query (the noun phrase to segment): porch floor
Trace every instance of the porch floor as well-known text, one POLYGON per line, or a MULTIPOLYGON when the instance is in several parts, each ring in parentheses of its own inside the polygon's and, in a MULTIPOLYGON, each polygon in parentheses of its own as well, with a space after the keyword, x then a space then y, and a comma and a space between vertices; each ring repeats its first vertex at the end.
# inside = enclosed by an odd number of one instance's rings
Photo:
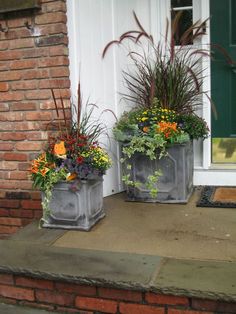
POLYGON ((38 229, 36 222, 29 225, 12 237, 6 240, 0 240, 0 250, 1 254, 0 267, 1 272, 21 274, 37 278, 56 279, 85 284, 92 284, 120 288, 159 292, 166 294, 190 296, 209 299, 218 299, 226 301, 236 301, 236 287, 235 283, 236 273, 236 209, 210 208, 197 208, 195 204, 200 192, 197 189, 187 205, 134 203, 126 202, 123 193, 105 198, 105 205, 107 216, 102 220, 89 232, 60 230, 56 229, 38 229))

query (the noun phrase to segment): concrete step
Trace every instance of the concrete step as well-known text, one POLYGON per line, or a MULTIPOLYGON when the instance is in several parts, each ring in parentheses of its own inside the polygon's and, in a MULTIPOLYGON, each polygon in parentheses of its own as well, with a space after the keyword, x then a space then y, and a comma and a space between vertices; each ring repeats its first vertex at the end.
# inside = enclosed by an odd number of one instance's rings
POLYGON ((0 314, 55 314, 55 312, 43 310, 41 309, 36 309, 29 307, 20 306, 6 304, 0 303, 0 314))

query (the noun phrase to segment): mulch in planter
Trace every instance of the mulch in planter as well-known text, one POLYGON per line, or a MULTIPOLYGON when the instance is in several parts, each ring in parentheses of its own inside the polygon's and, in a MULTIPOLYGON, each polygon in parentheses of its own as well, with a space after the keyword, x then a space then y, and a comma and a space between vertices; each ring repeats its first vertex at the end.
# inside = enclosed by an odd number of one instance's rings
POLYGON ((197 207, 213 207, 232 208, 236 208, 236 187, 231 187, 211 186, 206 186, 204 187, 203 187, 199 201, 197 203, 197 207))

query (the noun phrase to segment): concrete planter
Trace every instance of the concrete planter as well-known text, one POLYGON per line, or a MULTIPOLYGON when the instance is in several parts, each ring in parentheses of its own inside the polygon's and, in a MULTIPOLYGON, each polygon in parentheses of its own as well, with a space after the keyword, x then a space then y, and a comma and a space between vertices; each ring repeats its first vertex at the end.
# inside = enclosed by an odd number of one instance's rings
POLYGON ((192 142, 181 144, 177 144, 173 145, 167 149, 167 156, 160 159, 151 160, 146 156, 139 153, 134 155, 129 162, 132 166, 130 180, 146 183, 148 176, 153 174, 155 170, 161 170, 162 174, 159 178, 158 182, 156 186, 158 189, 158 193, 156 197, 152 197, 149 190, 148 190, 143 183, 139 188, 127 186, 127 197, 129 201, 153 202, 170 203, 187 203, 190 196, 191 196, 193 189, 193 151, 192 142))
POLYGON ((47 222, 43 224, 43 227, 53 228, 74 229, 84 230, 88 231, 95 223, 105 216, 105 213, 103 207, 103 180, 104 179, 100 178, 95 180, 87 180, 81 181, 79 190, 74 191, 70 189, 72 183, 66 182, 61 182, 56 184, 53 190, 52 194, 52 198, 49 206, 51 210, 51 213, 49 217, 47 222))

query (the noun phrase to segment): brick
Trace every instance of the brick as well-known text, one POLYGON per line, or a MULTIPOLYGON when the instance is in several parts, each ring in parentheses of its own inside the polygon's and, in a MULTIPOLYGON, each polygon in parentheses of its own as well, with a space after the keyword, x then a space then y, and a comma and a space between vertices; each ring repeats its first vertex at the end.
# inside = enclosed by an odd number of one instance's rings
MULTIPOLYGON (((53 100, 49 100, 45 101, 41 103, 40 104, 40 109, 44 110, 48 109, 46 110, 50 110, 55 109, 55 105, 53 100)), ((60 99, 58 102, 57 100, 57 105, 59 106, 60 99)))
MULTIPOLYGON (((40 120, 42 121, 47 120, 45 121, 51 120, 52 116, 51 112, 27 112, 26 115, 26 120, 32 121, 36 120, 36 121, 40 120)), ((51 91, 50 94, 51 96, 51 91)))
POLYGON ((212 312, 204 312, 206 311, 202 312, 189 310, 171 309, 172 308, 168 309, 168 314, 215 314, 212 312))
POLYGON ((69 294, 63 293, 59 293, 53 292, 49 290, 35 290, 37 302, 38 301, 48 303, 61 305, 64 306, 73 306, 74 302, 74 296, 69 294))
POLYGON ((53 281, 48 280, 38 279, 31 278, 19 276, 15 276, 15 282, 17 286, 20 286, 34 288, 43 289, 52 290, 54 286, 53 281))
POLYGON ((23 71, 22 76, 25 80, 30 79, 28 80, 37 79, 47 79, 49 76, 49 71, 46 69, 38 70, 40 69, 35 69, 31 70, 27 70, 23 71))
POLYGON ((18 169, 21 171, 26 171, 24 170, 28 171, 30 169, 31 165, 32 164, 28 162, 26 163, 22 163, 22 162, 18 164, 18 169))
POLYGON ((24 118, 24 114, 21 112, 12 112, 11 114, 7 113, 4 113, 0 114, 0 121, 22 121, 24 118))
POLYGON ((14 147, 13 144, 9 143, 0 143, 0 151, 11 151, 13 148, 14 147))
POLYGON ((15 171, 13 172, 9 172, 9 180, 27 180, 29 177, 29 173, 22 171, 15 171))
POLYGON ((22 208, 25 209, 42 209, 41 202, 40 200, 22 200, 21 203, 22 208))
POLYGON ((46 90, 42 93, 41 91, 35 90, 33 91, 27 91, 25 94, 26 99, 33 100, 43 99, 47 99, 51 97, 51 92, 50 90, 46 90))
POLYGON ((18 69, 22 69, 35 68, 37 65, 37 61, 33 59, 34 60, 27 59, 29 60, 16 60, 11 62, 10 65, 10 69, 16 70, 18 69))
POLYGON ((41 193, 38 191, 32 191, 31 194, 31 198, 34 200, 41 200, 41 193))
POLYGON ((0 274, 0 284, 2 284, 13 285, 14 283, 13 279, 13 275, 9 274, 0 274))
POLYGON ((16 170, 18 167, 18 162, 8 161, 2 161, 4 162, 0 162, 0 169, 9 170, 16 170))
POLYGON ((39 83, 39 88, 42 89, 46 89, 44 88, 48 89, 49 87, 54 89, 57 88, 70 88, 70 80, 68 79, 53 79, 55 80, 50 80, 44 81, 46 80, 41 80, 39 83))
POLYGON ((31 289, 27 289, 23 288, 13 287, 5 285, 0 285, 0 295, 4 297, 7 297, 22 300, 34 301, 35 300, 34 295, 34 291, 31 289))
POLYGON ((11 199, 29 199, 31 198, 31 194, 28 192, 6 192, 5 195, 6 198, 11 199))
POLYGON ((210 300, 194 299, 192 299, 192 308, 198 310, 204 310, 211 311, 219 313, 236 313, 236 303, 223 302, 210 300))
POLYGON ((165 309, 160 307, 156 307, 147 305, 135 304, 124 303, 120 303, 119 309, 121 314, 165 314, 165 309))
POLYGON ((39 131, 41 132, 27 132, 26 136, 28 140, 47 140, 48 138, 47 132, 43 131, 39 131))
POLYGON ((34 47, 34 39, 32 38, 21 38, 19 39, 11 40, 9 44, 9 48, 11 49, 28 48, 34 47))
POLYGON ((59 68, 54 68, 50 69, 50 73, 51 77, 69 77, 69 71, 68 67, 57 67, 59 68))
POLYGON ((9 216, 9 209, 4 209, 0 208, 0 217, 5 217, 9 216))
POLYGON ((5 160, 20 161, 27 161, 27 155, 23 153, 5 153, 3 156, 3 157, 5 160))
POLYGON ((45 36, 57 34, 67 34, 67 29, 66 24, 60 23, 56 23, 58 24, 50 24, 44 25, 40 27, 40 32, 41 36, 45 36))
POLYGON ((21 18, 11 18, 13 19, 9 19, 8 22, 8 27, 11 28, 15 28, 25 26, 25 19, 21 18))
POLYGON ((7 92, 9 89, 9 84, 6 82, 1 82, 0 85, 0 92, 7 92))
MULTIPOLYGON (((56 57, 46 58, 39 60, 39 62, 38 66, 41 67, 53 67, 63 65, 69 65, 69 62, 68 57, 64 56, 58 56, 56 57)), ((58 88, 58 85, 57 86, 58 88)))
POLYGON ((42 10, 44 12, 57 12, 59 11, 66 12, 66 6, 64 2, 58 1, 52 1, 54 2, 50 2, 43 5, 42 10))
POLYGON ((42 216, 42 209, 41 211, 37 210, 39 211, 35 210, 34 211, 34 218, 36 219, 40 219, 42 216))
POLYGON ((9 111, 9 105, 7 104, 1 104, 0 102, 0 112, 5 112, 9 111))
MULTIPOLYGON (((19 227, 13 226, 5 226, 1 225, 0 228, 0 234, 12 234, 16 233, 19 229, 19 227)), ((0 286, 0 296, 1 294, 1 284, 0 286)))
POLYGON ((0 72, 0 81, 7 81, 7 82, 11 81, 20 80, 22 77, 22 72, 20 71, 11 71, 7 72, 0 72))
POLYGON ((4 38, 8 39, 8 41, 11 39, 16 39, 28 37, 31 37, 32 35, 31 31, 29 30, 25 27, 23 28, 22 28, 11 30, 8 31, 6 37, 4 38))
POLYGON ((37 15, 35 21, 36 24, 47 24, 54 23, 52 24, 63 22, 61 23, 66 23, 67 19, 66 18, 66 14, 62 12, 55 12, 51 13, 46 13, 41 15, 37 15))
POLYGON ((0 50, 7 50, 9 46, 9 42, 7 41, 3 41, 1 42, 0 43, 0 50))
POLYGON ((106 300, 95 298, 82 297, 78 296, 79 297, 76 297, 75 303, 76 307, 80 309, 91 310, 99 311, 103 313, 116 313, 117 311, 117 302, 109 300, 106 300))
POLYGON ((18 141, 26 139, 26 135, 25 133, 5 132, 1 132, 0 135, 0 139, 5 141, 9 140, 18 141))
POLYGON ((11 89, 14 90, 27 90, 36 89, 38 85, 38 82, 36 81, 19 81, 15 82, 12 82, 11 85, 11 89))
POLYGON ((69 51, 67 46, 66 48, 63 44, 63 46, 55 46, 49 47, 49 55, 52 56, 59 56, 64 55, 68 56, 69 55, 69 51))
POLYGON ((70 91, 69 89, 65 89, 59 88, 61 89, 54 89, 54 93, 56 98, 61 98, 63 99, 63 103, 65 98, 70 98, 70 91))
POLYGON ((13 92, 2 92, 1 95, 1 101, 3 102, 12 101, 16 101, 23 100, 24 98, 24 93, 20 91, 15 91, 13 92))
POLYGON ((88 296, 95 296, 96 294, 96 287, 92 286, 78 285, 77 284, 65 283, 58 282, 55 284, 55 288, 60 291, 71 293, 74 293, 79 295, 88 296))
POLYGON ((142 301, 142 292, 139 292, 127 290, 114 289, 104 288, 98 288, 98 295, 103 298, 115 299, 127 301, 140 302, 142 301))
POLYGON ((0 225, 15 226, 22 226, 22 222, 21 219, 17 218, 1 217, 0 218, 0 225))
POLYGON ((41 143, 26 141, 24 142, 20 142, 16 143, 15 148, 20 151, 37 151, 41 150, 42 146, 42 144, 41 143))
POLYGON ((20 51, 0 51, 0 61, 13 60, 20 59, 22 55, 20 51))
POLYGON ((37 47, 52 46, 63 44, 67 45, 68 43, 68 37, 63 34, 56 34, 58 35, 53 35, 49 36, 36 38, 36 43, 37 47))
POLYGON ((14 200, 4 199, 0 199, 0 207, 3 208, 19 208, 20 202, 19 200, 14 200))
POLYGON ((20 131, 25 131, 40 130, 42 128, 39 122, 15 122, 14 125, 14 129, 20 131))
POLYGON ((47 47, 43 47, 45 48, 40 48, 34 49, 36 48, 30 49, 26 49, 21 51, 22 55, 23 58, 26 59, 30 58, 30 59, 34 58, 38 58, 47 57, 49 55, 49 51, 47 47))
POLYGON ((23 218, 27 218, 31 219, 35 217, 34 216, 33 210, 29 210, 15 209, 11 209, 10 212, 10 216, 15 217, 23 218))
MULTIPOLYGON (((37 105, 36 104, 35 102, 22 102, 18 103, 10 104, 10 109, 14 111, 18 111, 18 110, 20 111, 35 110, 37 105)), ((21 83, 20 81, 19 83, 21 83)))
POLYGON ((154 304, 159 304, 164 305, 162 304, 173 305, 182 305, 189 306, 189 300, 187 297, 183 297, 166 295, 156 294, 148 292, 145 296, 145 300, 149 303, 154 304))

